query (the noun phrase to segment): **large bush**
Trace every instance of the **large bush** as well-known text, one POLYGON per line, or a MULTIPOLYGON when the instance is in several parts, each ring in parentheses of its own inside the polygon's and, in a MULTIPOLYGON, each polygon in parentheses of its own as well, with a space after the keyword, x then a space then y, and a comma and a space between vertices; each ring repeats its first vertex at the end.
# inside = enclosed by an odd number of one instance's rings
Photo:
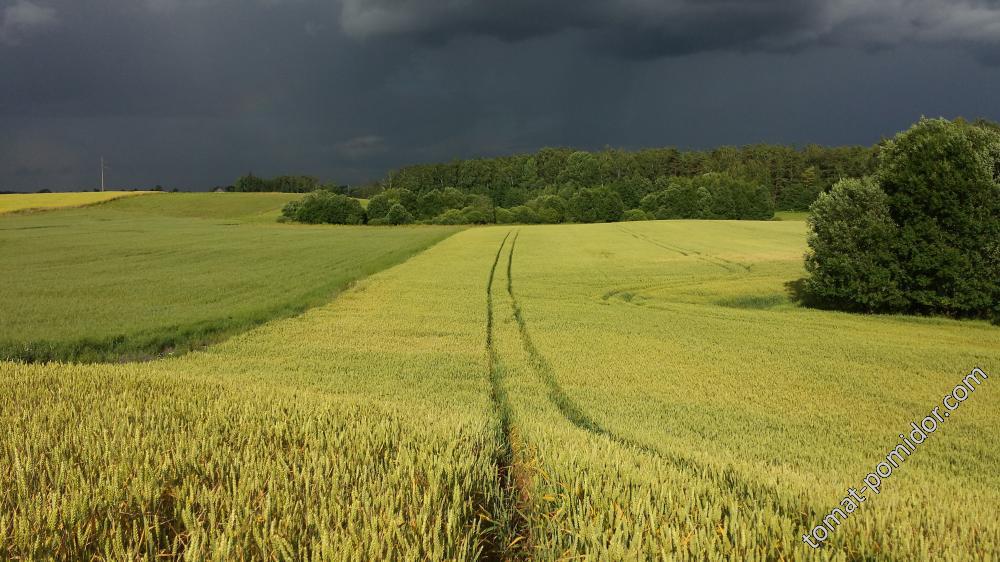
POLYGON ((495 209, 496 221, 497 224, 511 224, 516 223, 515 217, 514 213, 510 210, 506 208, 499 207, 495 209))
POLYGON ((651 220, 651 218, 646 212, 641 209, 630 209, 624 212, 622 219, 622 221, 642 221, 651 220))
POLYGON ((366 216, 364 209, 358 200, 342 195, 336 194, 326 190, 317 190, 307 195, 300 200, 290 202, 283 208, 282 215, 287 219, 299 222, 314 224, 364 224, 366 216))
POLYGON ((394 205, 398 204, 402 205, 405 209, 417 209, 421 207, 419 198, 412 192, 406 189, 389 189, 374 196, 370 199, 367 209, 367 213, 370 220, 381 219, 387 219, 388 214, 394 205))
POLYGON ((432 222, 436 224, 447 225, 453 225, 464 224, 465 218, 461 210, 457 209, 450 209, 434 218, 432 222))
POLYGON ((385 217, 385 221, 389 224, 394 225, 409 224, 415 221, 410 212, 401 203, 396 203, 389 210, 385 217))
POLYGON ((957 316, 1000 317, 1000 133, 988 127, 940 119, 924 119, 885 145, 879 155, 875 182, 841 182, 830 194, 821 196, 811 207, 807 287, 812 295, 841 308, 891 312, 937 313, 957 316))
POLYGON ((904 307, 906 301, 899 286, 900 271, 892 250, 892 242, 898 234, 898 229, 890 217, 886 195, 871 178, 840 180, 829 193, 821 194, 812 207, 808 222, 809 229, 808 244, 812 250, 806 257, 805 267, 810 274, 806 288, 813 299, 847 309, 867 311, 904 307))

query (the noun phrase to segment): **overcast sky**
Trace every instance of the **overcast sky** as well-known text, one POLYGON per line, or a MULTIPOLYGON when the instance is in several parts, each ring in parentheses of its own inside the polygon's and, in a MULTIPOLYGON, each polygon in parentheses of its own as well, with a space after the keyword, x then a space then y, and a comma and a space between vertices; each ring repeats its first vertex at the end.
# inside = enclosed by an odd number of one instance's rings
POLYGON ((585 148, 667 146, 700 148, 759 142, 841 144, 871 144, 906 127, 922 115, 1000 118, 1000 0, 105 0, 0 0, 0 190, 93 188, 99 181, 99 157, 109 160, 109 185, 120 187, 166 186, 197 190, 228 183, 249 170, 261 176, 301 172, 344 184, 376 179, 388 169, 411 163, 528 151, 547 145, 585 148))

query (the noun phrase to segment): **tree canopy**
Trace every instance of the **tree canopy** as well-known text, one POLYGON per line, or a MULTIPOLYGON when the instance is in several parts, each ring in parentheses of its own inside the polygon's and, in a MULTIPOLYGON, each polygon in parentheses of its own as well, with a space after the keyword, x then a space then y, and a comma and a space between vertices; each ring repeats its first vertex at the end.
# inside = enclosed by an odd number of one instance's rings
POLYGON ((910 312, 1000 319, 1000 130, 987 124, 939 119, 924 119, 885 144, 878 158, 876 174, 868 180, 840 182, 830 194, 822 196, 811 206, 807 288, 814 297, 838 308, 879 312, 910 312))

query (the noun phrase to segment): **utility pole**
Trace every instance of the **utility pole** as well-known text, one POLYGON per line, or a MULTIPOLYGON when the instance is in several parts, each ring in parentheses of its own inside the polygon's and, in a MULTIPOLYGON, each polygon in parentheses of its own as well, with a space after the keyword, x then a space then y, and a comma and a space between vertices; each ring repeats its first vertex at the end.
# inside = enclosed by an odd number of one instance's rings
POLYGON ((101 192, 105 192, 105 168, 104 159, 102 155, 101 160, 101 192))

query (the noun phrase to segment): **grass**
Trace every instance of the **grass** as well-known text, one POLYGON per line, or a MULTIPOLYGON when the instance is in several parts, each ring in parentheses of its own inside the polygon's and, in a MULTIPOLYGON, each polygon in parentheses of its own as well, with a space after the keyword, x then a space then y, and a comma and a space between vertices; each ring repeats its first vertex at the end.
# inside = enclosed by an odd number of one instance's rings
POLYGON ((805 226, 800 222, 659 221, 627 224, 496 227, 466 229, 397 266, 370 276, 328 303, 294 318, 277 320, 183 357, 139 364, 87 365, 0 363, 0 456, 11 470, 0 471, 0 558, 374 559, 811 560, 994 559, 1000 542, 999 393, 991 386, 1000 366, 999 329, 984 323, 892 316, 862 316, 800 308, 785 296, 787 283, 801 277, 805 226), (994 376, 816 552, 800 540, 884 455, 911 421, 921 418, 976 364, 994 376))
POLYGON ((43 193, 31 194, 0 194, 0 214, 19 212, 23 212, 87 206, 151 193, 149 192, 117 191, 100 192, 43 193))
POLYGON ((776 211, 775 214, 774 220, 791 221, 804 221, 808 217, 809 213, 806 211, 776 211))
POLYGON ((216 193, 173 193, 165 194, 170 200, 130 199, 117 201, 111 206, 116 210, 124 212, 162 217, 216 219, 233 219, 241 222, 264 223, 273 223, 281 215, 281 210, 288 202, 301 199, 305 194, 293 193, 216 193))
POLYGON ((277 317, 287 316, 324 302, 353 281, 401 261, 456 231, 452 228, 416 227, 405 229, 248 224, 289 197, 252 194, 167 194, 116 201, 98 207, 24 216, 11 216, 0 219, 0 246, 10 249, 0 253, 0 269, 10 272, 0 295, 0 356, 31 361, 61 359, 83 361, 145 357, 167 352, 179 352, 219 339, 277 317))

